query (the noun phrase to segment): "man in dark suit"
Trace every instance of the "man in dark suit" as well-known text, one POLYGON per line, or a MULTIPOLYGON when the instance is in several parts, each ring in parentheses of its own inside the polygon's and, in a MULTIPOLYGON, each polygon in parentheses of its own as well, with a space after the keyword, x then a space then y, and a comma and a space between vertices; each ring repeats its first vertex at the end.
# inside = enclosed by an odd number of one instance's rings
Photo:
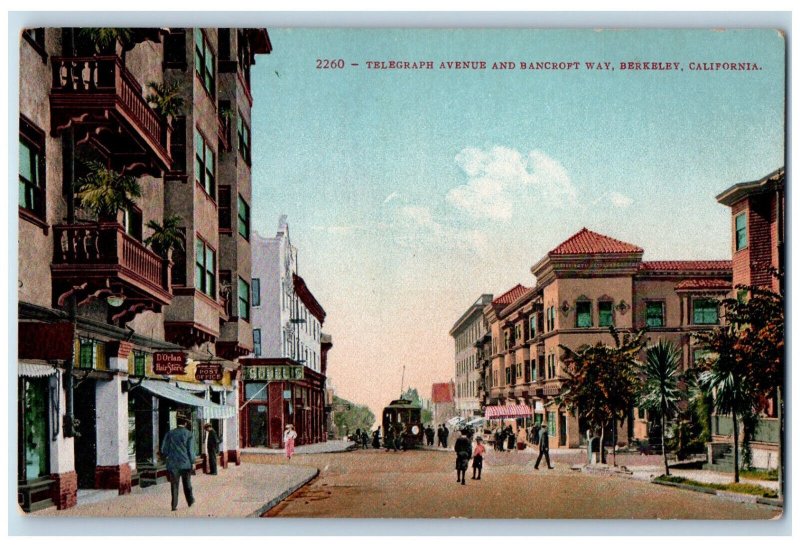
POLYGON ((191 475, 194 465, 195 453, 192 433, 187 428, 187 423, 186 419, 180 419, 176 428, 168 431, 161 443, 160 452, 166 459, 166 464, 169 480, 171 484, 171 505, 172 511, 177 510, 179 481, 183 481, 184 494, 188 505, 192 506, 195 500, 193 494, 191 483, 191 475))
POLYGON ((215 475, 219 474, 217 469, 220 440, 218 435, 209 422, 204 427, 207 436, 206 443, 207 453, 209 460, 210 474, 215 475))
POLYGON ((542 424, 539 439, 539 455, 537 459, 534 467, 538 470, 539 465, 543 456, 545 457, 547 464, 549 470, 554 468, 551 464, 549 456, 549 436, 546 424, 542 424))

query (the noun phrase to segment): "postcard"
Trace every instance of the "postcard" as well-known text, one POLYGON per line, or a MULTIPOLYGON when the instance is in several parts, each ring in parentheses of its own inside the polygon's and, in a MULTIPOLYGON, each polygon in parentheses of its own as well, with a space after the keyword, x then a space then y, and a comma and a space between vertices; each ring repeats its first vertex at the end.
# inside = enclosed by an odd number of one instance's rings
POLYGON ((67 519, 71 517, 614 519, 771 520, 784 514, 784 316, 786 41, 779 29, 176 28, 154 25, 150 28, 26 28, 19 40, 17 466, 18 506, 25 519, 67 519))

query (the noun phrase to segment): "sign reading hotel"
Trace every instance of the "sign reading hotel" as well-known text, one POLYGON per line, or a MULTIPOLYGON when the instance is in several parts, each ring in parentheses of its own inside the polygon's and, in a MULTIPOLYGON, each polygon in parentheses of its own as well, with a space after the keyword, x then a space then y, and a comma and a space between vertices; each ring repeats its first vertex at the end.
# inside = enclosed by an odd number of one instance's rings
POLYGON ((298 380, 304 378, 303 366, 279 365, 273 366, 245 366, 243 376, 245 380, 263 380, 267 381, 278 380, 298 380))
POLYGON ((187 355, 183 352, 157 352, 153 354, 153 373, 163 375, 180 375, 185 374, 185 369, 187 365, 187 355))
POLYGON ((201 364, 196 364, 195 375, 196 380, 201 381, 211 380, 216 381, 222 380, 223 374, 222 366, 220 364, 210 363, 205 363, 201 364))

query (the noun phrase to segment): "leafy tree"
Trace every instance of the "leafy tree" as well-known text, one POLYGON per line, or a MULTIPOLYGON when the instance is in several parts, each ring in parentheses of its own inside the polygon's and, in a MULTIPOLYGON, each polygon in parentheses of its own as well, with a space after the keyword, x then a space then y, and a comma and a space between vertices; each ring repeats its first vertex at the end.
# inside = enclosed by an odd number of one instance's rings
POLYGON ((99 28, 83 27, 78 32, 78 37, 92 45, 97 53, 113 53, 117 42, 121 43, 124 49, 129 49, 133 44, 134 33, 132 28, 99 28))
POLYGON ((647 348, 646 359, 641 370, 644 376, 644 382, 639 395, 639 407, 657 412, 660 418, 662 450, 664 459, 665 475, 669 475, 666 439, 666 424, 668 413, 678 411, 678 403, 683 397, 678 387, 681 361, 681 352, 670 342, 660 339, 657 344, 647 348))
MULTIPOLYGON (((410 387, 406 391, 401 394, 401 398, 404 399, 409 400, 418 405, 423 407, 422 401, 416 388, 410 387)), ((424 424, 430 424, 433 420, 433 415, 431 410, 423 408, 421 412, 421 422, 424 424)))
POLYGON ((100 162, 93 160, 86 162, 87 173, 76 181, 77 191, 76 196, 80 206, 94 213, 101 220, 115 219, 118 211, 127 209, 135 205, 134 198, 142 197, 141 188, 136 178, 129 175, 123 175, 106 167, 100 162))
POLYGON ((181 94, 181 85, 176 81, 166 81, 162 83, 152 81, 147 84, 150 93, 144 98, 158 114, 166 119, 172 118, 182 115, 184 100, 181 94))
MULTIPOLYGON (((562 391, 556 401, 572 412, 583 416, 592 427, 601 429, 600 443, 601 462, 605 461, 603 448, 605 429, 609 424, 613 425, 615 435, 617 420, 623 423, 634 403, 641 383, 638 372, 639 366, 637 356, 644 345, 644 330, 634 333, 625 333, 621 338, 619 332, 612 326, 610 332, 615 344, 611 346, 598 341, 594 346, 586 346, 577 351, 563 345, 558 346, 563 350, 564 370, 562 380, 562 391)), ((613 442, 613 462, 615 466, 616 442, 613 442)))
POLYGON ((375 417, 368 407, 356 404, 344 399, 334 396, 334 422, 340 436, 352 434, 358 429, 370 431, 375 421, 375 417))

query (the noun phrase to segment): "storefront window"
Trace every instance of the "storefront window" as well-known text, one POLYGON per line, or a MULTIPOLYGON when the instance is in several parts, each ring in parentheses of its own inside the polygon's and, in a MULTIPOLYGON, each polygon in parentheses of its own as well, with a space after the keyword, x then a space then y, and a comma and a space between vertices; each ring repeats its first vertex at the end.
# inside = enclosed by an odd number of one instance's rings
POLYGON ((24 451, 25 467, 25 479, 30 480, 49 474, 48 456, 49 448, 47 426, 47 379, 24 378, 22 388, 23 414, 21 418, 23 423, 22 432, 23 436, 22 447, 24 451))
POLYGON ((248 401, 250 399, 265 400, 268 398, 267 393, 267 382, 251 382, 247 381, 245 385, 245 397, 248 401))
POLYGON ((556 435, 556 412, 548 412, 547 415, 548 415, 547 422, 548 433, 551 438, 556 435))

